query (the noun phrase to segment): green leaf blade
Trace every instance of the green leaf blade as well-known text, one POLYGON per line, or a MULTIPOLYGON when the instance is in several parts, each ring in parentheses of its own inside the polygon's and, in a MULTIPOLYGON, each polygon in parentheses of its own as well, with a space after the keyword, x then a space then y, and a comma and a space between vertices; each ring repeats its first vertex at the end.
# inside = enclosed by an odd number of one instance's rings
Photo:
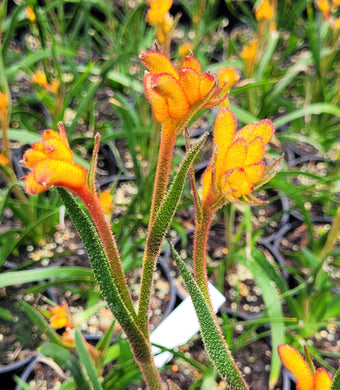
POLYGON ((170 248, 173 256, 180 270, 192 300, 201 328, 202 337, 208 354, 219 373, 233 390, 245 390, 249 388, 244 381, 234 361, 226 343, 210 310, 210 309, 206 303, 203 295, 193 277, 171 243, 169 242, 170 248))
POLYGON ((47 343, 42 345, 39 349, 39 352, 48 357, 52 358, 55 362, 66 370, 70 371, 77 385, 77 389, 82 390, 92 390, 91 387, 85 377, 79 362, 75 356, 69 351, 63 347, 59 345, 51 343, 47 343))
POLYGON ((93 387, 93 390, 103 390, 102 386, 101 385, 93 362, 87 349, 84 341, 78 329, 76 329, 75 336, 75 341, 78 354, 81 362, 85 368, 93 387))

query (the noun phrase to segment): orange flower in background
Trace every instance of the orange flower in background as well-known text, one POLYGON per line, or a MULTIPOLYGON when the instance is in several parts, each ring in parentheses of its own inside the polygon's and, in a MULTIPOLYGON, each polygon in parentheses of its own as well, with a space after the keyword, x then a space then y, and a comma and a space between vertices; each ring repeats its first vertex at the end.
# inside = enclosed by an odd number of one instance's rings
POLYGON ((268 0, 263 0, 258 8, 256 9, 255 14, 257 21, 267 21, 272 19, 274 15, 274 10, 272 6, 268 0))
MULTIPOLYGON (((222 67, 219 72, 218 75, 218 86, 229 92, 232 86, 238 82, 240 78, 240 74, 232 67, 222 67)), ((221 103, 221 107, 229 107, 229 101, 228 97, 221 103)))
POLYGON ((0 93, 0 115, 5 116, 7 115, 8 105, 8 96, 5 94, 1 92, 0 93))
POLYGON ((86 185, 87 174, 85 168, 75 163, 72 152, 69 146, 65 130, 63 126, 59 124, 59 133, 52 130, 45 130, 42 135, 42 141, 34 143, 31 148, 26 151, 23 157, 23 161, 26 166, 32 170, 25 178, 25 189, 28 194, 38 194, 48 189, 52 186, 62 186, 76 192, 81 189, 86 185))
POLYGON ((339 30, 340 28, 340 17, 335 19, 331 22, 331 27, 335 30, 339 30))
POLYGON ((173 19, 168 12, 172 5, 172 0, 150 0, 146 2, 150 7, 147 13, 146 18, 148 24, 155 27, 156 37, 159 42, 164 42, 166 37, 170 30, 173 24, 173 19))
POLYGON ((51 83, 48 83, 45 73, 43 71, 37 70, 32 77, 32 81, 33 83, 41 86, 51 93, 55 94, 58 92, 59 86, 59 81, 57 80, 52 80, 51 83))
POLYGON ((221 88, 217 89, 214 77, 209 73, 201 73, 201 66, 198 60, 192 55, 187 56, 184 60, 180 69, 178 71, 167 56, 157 51, 149 51, 141 54, 141 59, 145 66, 150 71, 145 73, 144 82, 144 87, 146 95, 151 104, 154 116, 156 120, 164 125, 168 125, 174 127, 183 120, 193 116, 199 109, 210 108, 222 102, 226 96, 226 91, 221 88))
POLYGON ((102 207, 105 214, 106 218, 109 223, 111 222, 114 204, 114 200, 110 189, 107 189, 100 193, 99 197, 99 201, 102 207))
POLYGON ((59 86, 60 84, 58 80, 54 79, 53 79, 50 84, 48 84, 45 88, 51 92, 51 93, 56 94, 57 94, 58 90, 59 90, 59 86))
POLYGON ((149 24, 152 25, 162 24, 166 15, 170 9, 172 5, 173 0, 150 0, 146 2, 150 7, 147 13, 146 19, 149 24))
POLYGON ((106 215, 107 214, 111 214, 113 209, 113 198, 109 189, 107 189, 100 193, 99 200, 101 205, 106 215))
POLYGON ((241 53, 240 56, 244 61, 248 63, 248 66, 251 66, 254 62, 257 53, 258 47, 258 40, 256 39, 252 39, 250 43, 246 45, 244 45, 241 53))
POLYGON ((240 78, 240 74, 232 67, 223 67, 219 70, 218 77, 218 85, 219 87, 223 87, 229 90, 230 88, 238 82, 240 78))
POLYGON ((44 72, 39 70, 37 70, 32 77, 32 82, 38 85, 45 87, 46 84, 48 84, 46 76, 44 72))
POLYGON ((251 123, 236 132, 236 119, 231 111, 226 108, 221 108, 216 118, 214 126, 214 142, 217 147, 210 163, 203 175, 202 181, 203 187, 203 202, 208 208, 218 206, 227 202, 245 201, 246 203, 257 202, 259 200, 251 195, 252 191, 260 185, 269 180, 276 172, 275 168, 278 164, 279 160, 266 169, 264 161, 265 147, 272 138, 274 131, 273 123, 266 119, 256 123, 251 123))
POLYGON ((4 166, 8 164, 10 161, 4 154, 0 153, 0 166, 4 166))
POLYGON ((71 323, 69 319, 70 315, 67 304, 65 302, 65 304, 54 307, 52 307, 49 311, 51 315, 50 320, 49 318, 51 327, 55 329, 68 328, 73 328, 73 324, 71 323))
POLYGON ((297 383, 297 390, 330 390, 331 388, 332 381, 330 376, 325 369, 321 368, 317 369, 314 373, 314 367, 310 367, 300 353, 294 347, 284 344, 278 345, 278 352, 282 363, 285 367, 288 370, 295 376, 297 383))
POLYGON ((190 52, 193 48, 193 45, 189 42, 183 43, 185 44, 180 45, 178 50, 179 52, 179 57, 182 59, 184 59, 190 52))
POLYGON ((316 3, 317 6, 320 10, 326 19, 327 18, 330 16, 330 12, 331 8, 330 4, 328 0, 317 0, 316 3))
POLYGON ((25 6, 25 11, 29 20, 32 22, 35 22, 36 20, 36 16, 32 7, 31 6, 27 6, 26 8, 25 6))
POLYGON ((63 332, 61 336, 63 345, 69 348, 74 348, 76 347, 75 340, 74 329, 68 329, 68 330, 63 332))

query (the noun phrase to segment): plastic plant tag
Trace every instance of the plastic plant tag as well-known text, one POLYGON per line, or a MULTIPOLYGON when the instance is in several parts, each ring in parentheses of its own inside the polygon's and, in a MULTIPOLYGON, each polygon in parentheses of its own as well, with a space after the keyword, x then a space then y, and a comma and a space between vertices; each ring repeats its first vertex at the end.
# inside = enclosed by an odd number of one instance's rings
MULTIPOLYGON (((189 296, 158 325, 151 335, 151 343, 159 345, 170 349, 178 347, 185 344, 199 331, 200 327, 190 296, 189 296)), ((160 353, 161 349, 153 345, 152 351, 155 356, 154 359, 156 366, 159 368, 168 362, 172 357, 172 353, 168 351, 160 353)), ((226 299, 213 285, 209 283, 209 291, 214 311, 217 312, 218 308, 224 303, 226 299)))

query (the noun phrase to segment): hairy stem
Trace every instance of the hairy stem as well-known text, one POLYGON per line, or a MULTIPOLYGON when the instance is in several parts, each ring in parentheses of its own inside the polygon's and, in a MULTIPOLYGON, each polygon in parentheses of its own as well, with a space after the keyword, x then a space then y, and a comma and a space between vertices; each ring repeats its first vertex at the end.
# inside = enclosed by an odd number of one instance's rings
POLYGON ((203 209, 203 214, 202 212, 201 218, 196 227, 194 239, 193 259, 194 275, 196 281, 203 294, 204 298, 213 312, 208 289, 207 268, 206 258, 207 254, 207 243, 209 235, 209 230, 213 213, 210 209, 203 209))
POLYGON ((104 247, 105 252, 108 258, 112 275, 121 295, 121 296, 134 319, 136 319, 136 313, 134 309, 130 293, 127 286, 123 269, 115 239, 106 218, 99 201, 98 196, 90 191, 89 187, 84 186, 77 194, 86 206, 93 219, 104 247))
POLYGON ((173 151, 176 141, 176 133, 174 129, 170 127, 162 127, 161 139, 158 156, 155 179, 151 209, 150 214, 149 231, 154 220, 157 212, 166 192, 169 180, 173 151))
POLYGON ((160 240, 157 246, 150 248, 150 233, 158 211, 166 193, 168 185, 173 151, 176 140, 176 132, 171 127, 162 127, 161 139, 158 156, 153 194, 148 231, 147 239, 144 253, 141 286, 141 290, 138 315, 140 326, 146 336, 149 334, 148 313, 152 286, 153 275, 157 257, 161 247, 162 241, 160 240))

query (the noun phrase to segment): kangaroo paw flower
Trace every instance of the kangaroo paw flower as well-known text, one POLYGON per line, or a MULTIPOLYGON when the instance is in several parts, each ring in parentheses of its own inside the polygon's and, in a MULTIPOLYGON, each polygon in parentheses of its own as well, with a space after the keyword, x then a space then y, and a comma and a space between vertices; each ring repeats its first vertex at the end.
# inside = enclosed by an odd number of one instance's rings
POLYGON ((86 185, 86 180, 87 174, 85 168, 75 163, 72 152, 69 146, 64 128, 60 125, 60 132, 58 133, 52 130, 44 130, 41 142, 34 143, 31 148, 26 151, 23 157, 24 165, 33 170, 25 177, 25 189, 28 194, 38 194, 47 190, 52 186, 62 186, 74 192, 82 188, 86 185))
MULTIPOLYGON (((144 79, 144 86, 147 97, 151 104, 154 116, 156 120, 165 126, 177 128, 179 123, 186 123, 201 109, 206 108, 210 108, 222 102, 226 98, 228 90, 223 87, 217 89, 215 78, 210 74, 201 72, 201 66, 198 60, 192 55, 187 56, 184 60, 180 69, 178 70, 166 55, 157 51, 149 51, 141 54, 141 60, 149 72, 146 73, 144 79)), ((181 130, 185 126, 179 126, 181 130)))
MULTIPOLYGON (((263 183, 269 179, 269 171, 265 168, 265 164, 263 160, 265 152, 265 148, 271 139, 274 133, 274 128, 271 122, 266 119, 256 123, 252 123, 247 125, 240 130, 236 132, 236 119, 231 111, 226 108, 221 108, 216 118, 214 128, 214 140, 216 147, 216 151, 213 155, 211 161, 202 178, 203 186, 203 203, 208 207, 215 207, 224 203, 240 201, 251 203, 259 201, 251 195, 258 182, 263 183)), ((270 178, 278 171, 278 164, 274 164, 273 169, 270 170, 270 178)))

